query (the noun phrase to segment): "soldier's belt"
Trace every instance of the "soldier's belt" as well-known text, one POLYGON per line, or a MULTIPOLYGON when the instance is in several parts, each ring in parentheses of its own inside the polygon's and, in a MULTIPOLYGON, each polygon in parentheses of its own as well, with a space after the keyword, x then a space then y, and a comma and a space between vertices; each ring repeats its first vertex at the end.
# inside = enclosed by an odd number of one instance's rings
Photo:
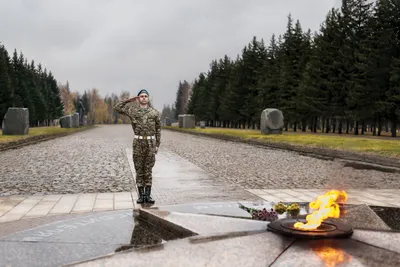
POLYGON ((155 136, 141 136, 135 135, 134 138, 137 139, 141 139, 150 140, 155 139, 155 136))

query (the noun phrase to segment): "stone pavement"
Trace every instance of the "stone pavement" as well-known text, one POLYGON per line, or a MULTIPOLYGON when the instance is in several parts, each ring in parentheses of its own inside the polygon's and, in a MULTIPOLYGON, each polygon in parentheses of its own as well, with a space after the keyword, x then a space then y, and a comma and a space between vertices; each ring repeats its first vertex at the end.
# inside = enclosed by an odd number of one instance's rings
MULTIPOLYGON (((14 150, 1 154, 0 160, 5 167, 0 169, 0 177, 6 180, 0 182, 0 187, 4 188, 16 186, 18 190, 9 196, 0 196, 0 222, 11 221, 35 217, 136 208, 135 201, 137 197, 133 184, 135 173, 132 161, 131 141, 132 143, 131 129, 129 125, 116 125, 114 126, 100 126, 93 130, 27 147, 14 150), (69 152, 58 152, 64 149, 69 152), (39 169, 29 169, 37 166, 39 169)), ((307 189, 319 187, 307 186, 296 186, 301 189, 285 189, 291 188, 290 184, 282 184, 282 189, 273 189, 266 184, 262 187, 253 184, 245 189, 238 183, 221 178, 221 172, 233 171, 233 165, 217 165, 219 172, 208 171, 207 167, 221 162, 214 158, 219 152, 212 150, 205 152, 192 150, 205 146, 206 141, 212 142, 210 147, 229 146, 237 154, 238 150, 228 144, 221 141, 197 139, 185 135, 185 144, 196 143, 189 152, 197 158, 209 158, 203 166, 172 149, 180 144, 183 135, 165 132, 164 141, 156 158, 156 164, 153 170, 153 194, 157 205, 169 205, 189 203, 251 200, 284 201, 311 201, 326 190, 333 189, 323 185, 318 189, 307 189)), ((358 190, 349 188, 349 202, 354 204, 365 203, 370 205, 399 206, 400 189, 365 189, 365 184, 358 190)), ((281 161, 284 153, 262 149, 266 153, 271 153, 281 161)), ((261 150, 255 147, 239 145, 244 149, 241 153, 250 153, 248 149, 261 150)), ((240 163, 225 150, 228 159, 236 165, 240 163)), ((251 178, 243 180, 261 180, 257 174, 251 178)), ((287 176, 288 181, 296 180, 291 176, 287 176)), ((299 160, 299 156, 294 155, 292 160, 299 160)), ((292 161, 284 163, 290 166, 292 161)), ((244 167, 238 170, 245 171, 244 167)), ((320 177, 316 174, 311 177, 320 177)), ((307 164, 303 164, 305 169, 307 164)))
MULTIPOLYGON (((344 189, 348 194, 348 204, 364 204, 376 206, 400 207, 400 189, 363 189, 359 190, 353 189, 344 189)), ((276 202, 280 201, 289 202, 309 202, 315 200, 319 196, 332 189, 336 189, 335 187, 330 189, 249 189, 248 191, 269 202, 276 202)))
MULTIPOLYGON (((242 189, 213 181, 202 169, 196 166, 174 154, 167 151, 161 151, 157 156, 157 162, 153 170, 154 188, 152 194, 158 205, 185 203, 194 203, 200 201, 211 201, 256 200, 260 198, 242 189)), ((136 204, 137 194, 136 190, 128 192, 101 193, 62 194, 36 195, 17 195, 0 197, 0 223, 11 221, 48 216, 73 214, 104 211, 139 208, 141 206, 136 204)), ((131 177, 128 179, 134 179, 135 175, 131 149, 126 149, 125 152, 129 162, 131 177)))
MULTIPOLYGON (((119 192, 117 193, 78 194, 36 196, 13 196, 0 198, 0 222, 15 221, 25 219, 56 215, 77 214, 81 213, 107 211, 130 209, 137 209, 141 206, 136 204, 137 192, 119 192)), ((375 206, 396 207, 400 207, 400 190, 396 189, 380 189, 355 190, 347 190, 349 197, 348 204, 365 204, 375 206)), ((326 191, 322 189, 250 189, 249 192, 255 195, 254 199, 258 199, 265 200, 269 202, 277 202, 281 201, 290 202, 309 202, 314 200, 326 191)), ((177 202, 183 196, 170 197, 170 192, 163 192, 159 190, 155 197, 158 205, 154 206, 173 204, 186 203, 208 202, 215 201, 215 197, 207 198, 207 191, 202 196, 199 192, 195 198, 177 202)), ((196 190, 196 187, 192 187, 191 190, 196 190)), ((235 200, 240 201, 245 198, 235 200)))

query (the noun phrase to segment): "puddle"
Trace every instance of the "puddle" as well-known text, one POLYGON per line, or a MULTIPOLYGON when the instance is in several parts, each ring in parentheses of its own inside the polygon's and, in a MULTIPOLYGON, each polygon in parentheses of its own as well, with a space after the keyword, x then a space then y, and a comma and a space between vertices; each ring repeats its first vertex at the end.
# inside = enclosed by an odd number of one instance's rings
POLYGON ((176 231, 169 229, 168 230, 162 227, 163 226, 158 224, 156 225, 141 217, 136 211, 133 215, 134 225, 130 240, 130 244, 121 246, 114 251, 119 252, 132 249, 156 248, 161 245, 165 244, 167 241, 179 239, 191 236, 193 236, 188 234, 183 236, 181 231, 176 231))

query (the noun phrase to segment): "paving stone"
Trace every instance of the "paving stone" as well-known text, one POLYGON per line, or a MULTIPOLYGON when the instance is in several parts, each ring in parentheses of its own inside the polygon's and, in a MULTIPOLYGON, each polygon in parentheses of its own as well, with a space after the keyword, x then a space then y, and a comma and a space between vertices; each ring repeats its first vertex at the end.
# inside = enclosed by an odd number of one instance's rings
POLYGON ((50 212, 50 214, 54 215, 59 214, 67 214, 71 212, 79 196, 80 195, 65 195, 61 197, 61 198, 50 212))

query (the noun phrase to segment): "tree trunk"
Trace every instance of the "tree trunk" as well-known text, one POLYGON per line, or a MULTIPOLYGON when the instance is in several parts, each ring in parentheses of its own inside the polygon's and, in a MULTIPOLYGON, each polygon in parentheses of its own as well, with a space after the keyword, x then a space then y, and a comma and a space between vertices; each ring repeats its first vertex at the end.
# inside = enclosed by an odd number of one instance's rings
POLYGON ((318 118, 319 117, 315 116, 313 122, 313 128, 312 130, 315 134, 317 132, 317 128, 318 118))
POLYGON ((362 124, 362 129, 361 134, 364 135, 365 129, 365 122, 363 119, 362 124))
POLYGON ((339 121, 338 129, 338 133, 341 134, 342 134, 343 121, 341 118, 339 121))
POLYGON ((293 131, 296 132, 297 130, 297 121, 295 121, 294 124, 293 131))
POLYGON ((378 121, 378 136, 381 136, 382 126, 381 119, 379 116, 378 121))
POLYGON ((304 119, 302 121, 302 132, 306 132, 307 130, 307 121, 308 120, 304 119))
POLYGON ((391 121, 391 135, 392 137, 396 137, 397 135, 396 136, 397 132, 396 134, 397 127, 397 123, 396 118, 393 118, 391 121))
POLYGON ((360 121, 356 120, 355 131, 354 130, 355 135, 358 135, 359 133, 359 128, 358 130, 359 126, 359 122, 360 121))
POLYGON ((349 119, 347 119, 346 122, 346 134, 349 134, 349 125, 350 127, 349 123, 349 119))
POLYGON ((329 133, 330 131, 330 123, 329 118, 327 118, 326 123, 326 131, 324 132, 329 133))
POLYGON ((333 122, 333 127, 332 132, 335 133, 336 132, 336 128, 337 120, 335 119, 334 118, 332 124, 333 122))
POLYGON ((377 132, 376 134, 376 119, 374 119, 372 123, 372 130, 373 136, 376 136, 377 132))

